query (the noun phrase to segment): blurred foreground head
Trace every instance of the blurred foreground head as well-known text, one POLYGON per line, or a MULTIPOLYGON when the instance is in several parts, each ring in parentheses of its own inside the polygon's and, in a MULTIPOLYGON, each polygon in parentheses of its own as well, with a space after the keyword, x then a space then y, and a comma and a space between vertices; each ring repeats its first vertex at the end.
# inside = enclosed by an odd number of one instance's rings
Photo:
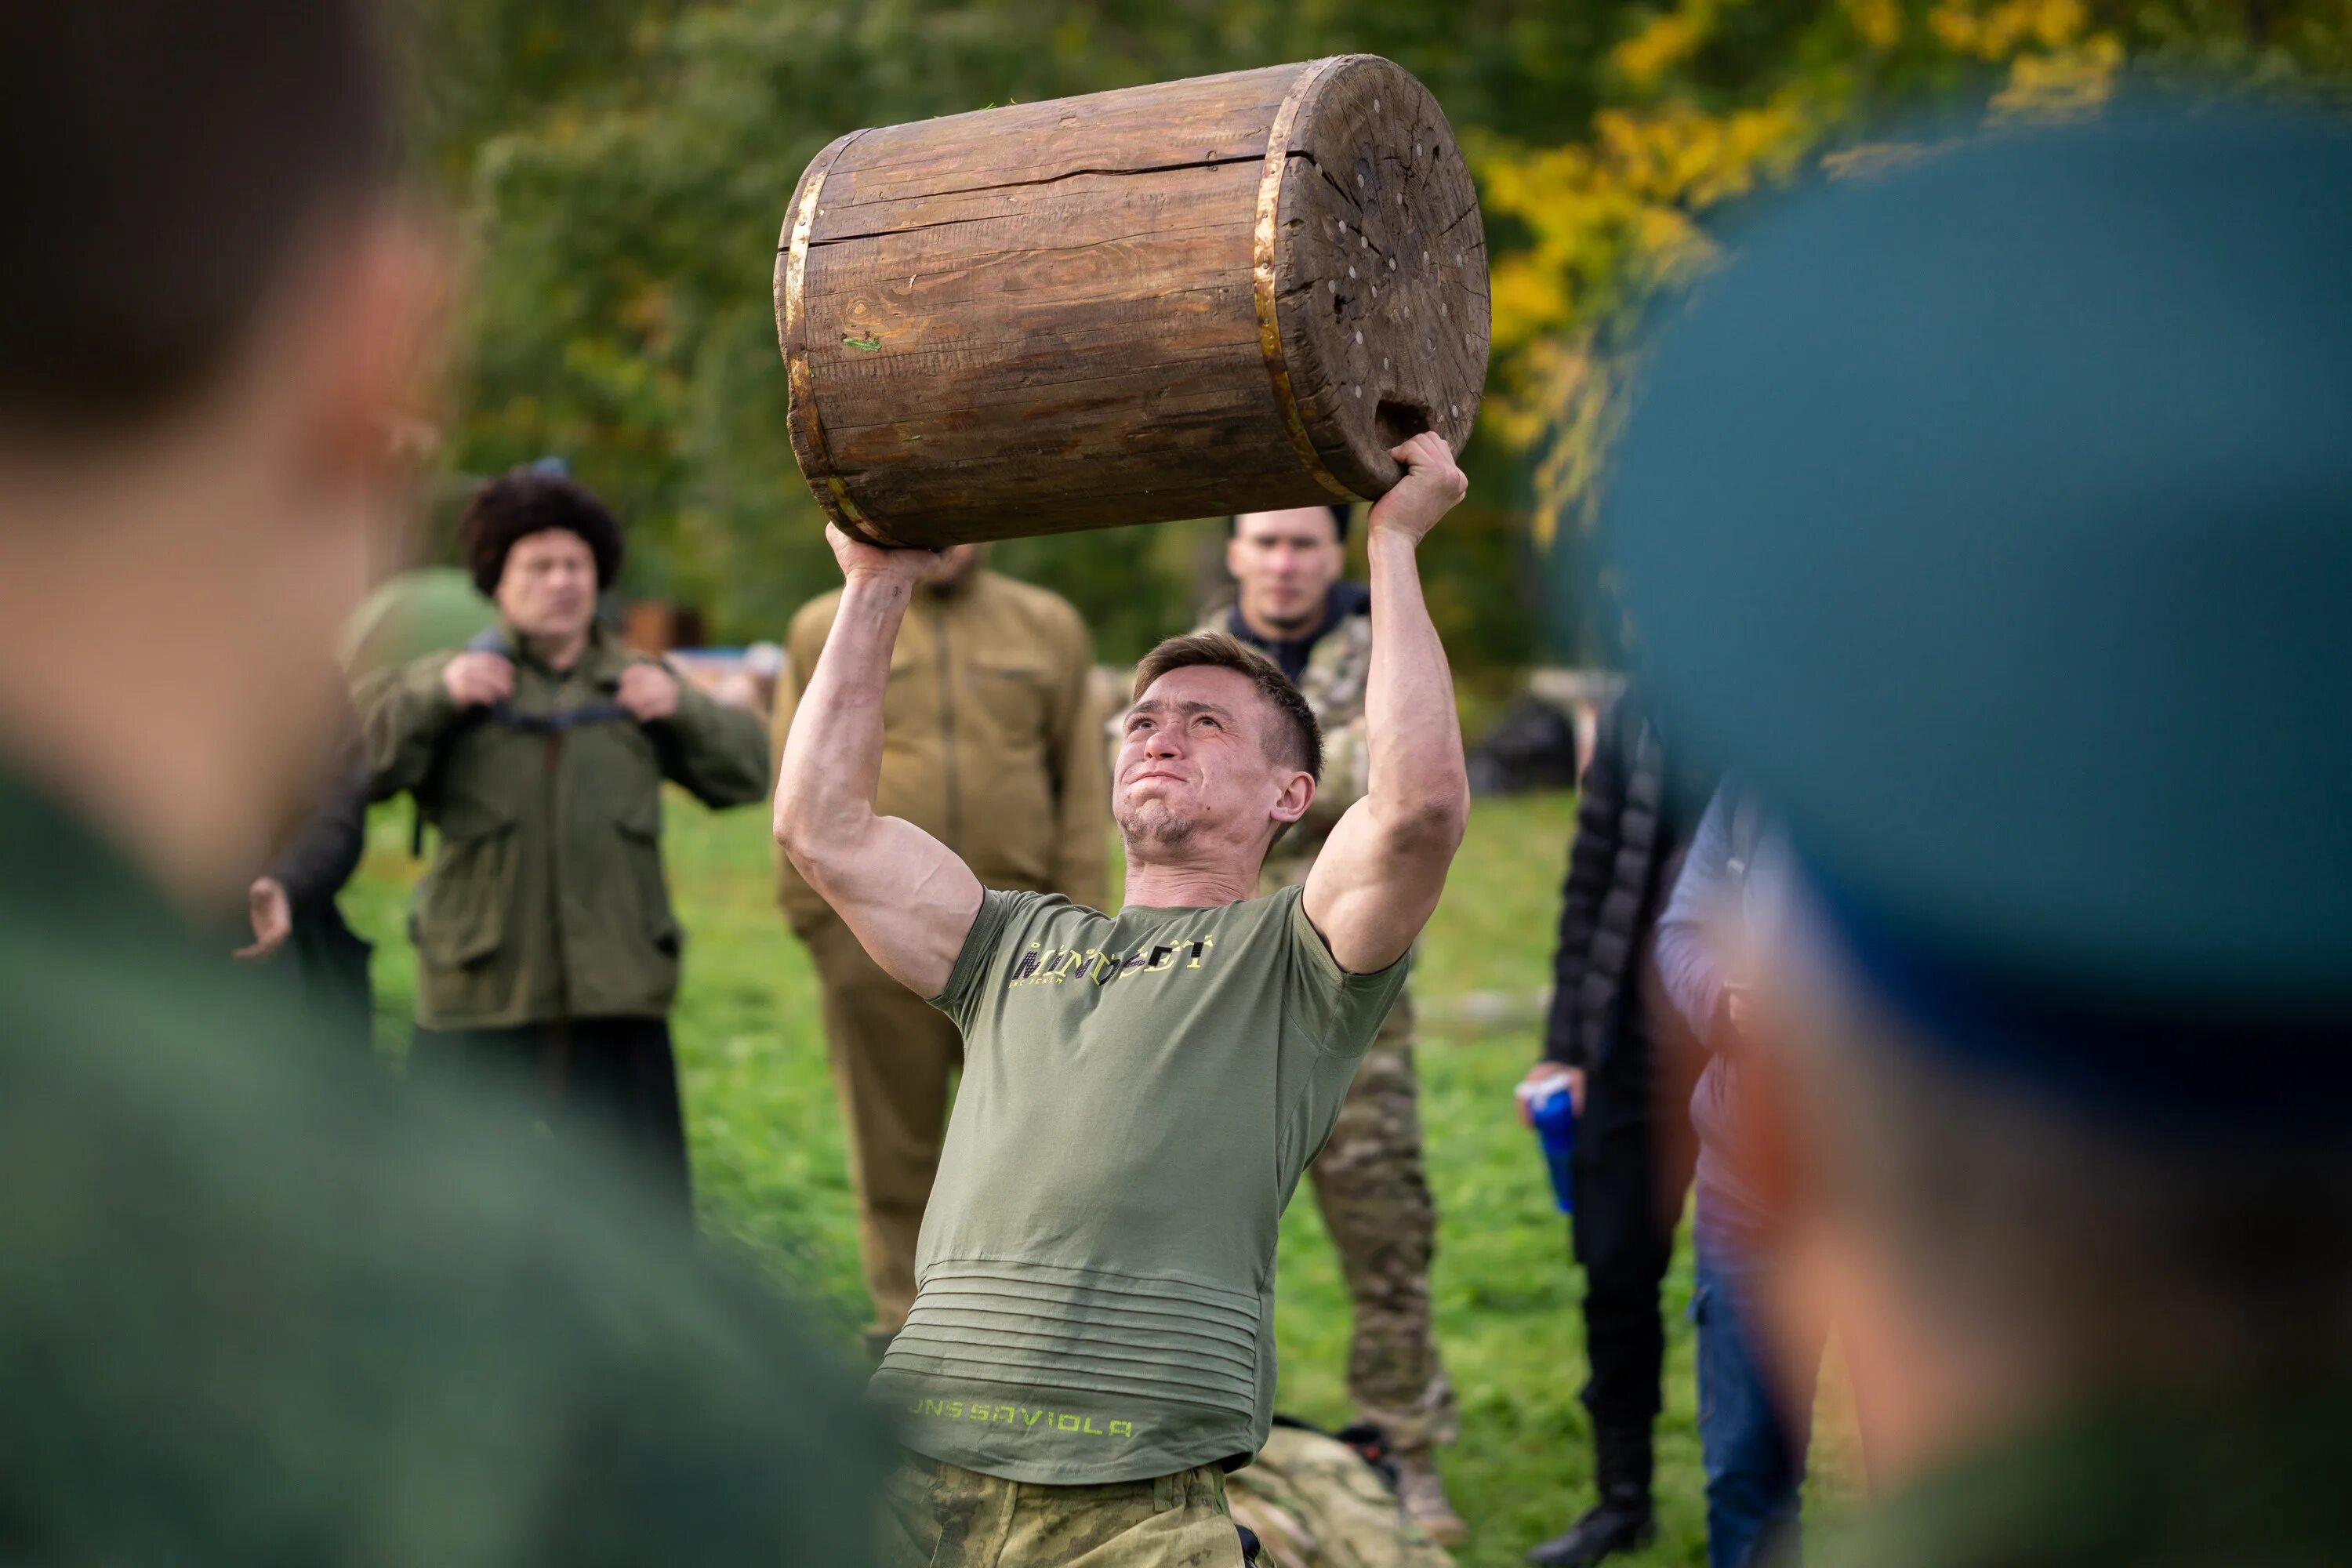
POLYGON ((94 816, 184 899, 202 900, 264 859, 267 837, 301 793, 333 686, 332 636, 359 599, 393 506, 392 418, 413 395, 437 271, 432 251, 392 201, 387 95, 370 10, 354 0, 261 0, 222 5, 172 0, 93 0, 0 8, 0 188, 9 193, 9 239, 0 249, 0 756, 94 816))
POLYGON ((187 927, 251 874, 332 729, 333 632, 357 600, 394 493, 386 425, 406 395, 435 268, 387 195, 383 96, 366 16, 352 0, 75 0, 0 7, 0 175, 10 226, 0 250, 0 1551, 14 1561, 145 1565, 284 1562, 484 1564, 855 1563, 868 1534, 863 1505, 882 1458, 848 1381, 814 1352, 771 1290, 731 1269, 590 1152, 541 1148, 509 1110, 383 1079, 275 987, 253 984, 187 927))
POLYGON ((1735 242, 1734 260, 1661 335, 1609 502, 1609 540, 1648 645, 1663 721, 1744 773, 1784 816, 1809 873, 1804 915, 1758 965, 1770 1026, 1749 1152, 1788 1206, 1789 1311, 1833 1312, 1853 1362, 1869 1447, 1895 1476, 2085 1405, 2344 1384, 2352 1363, 2352 138, 2336 122, 2253 111, 2139 105, 2091 125, 1992 137, 1792 200, 1735 242))

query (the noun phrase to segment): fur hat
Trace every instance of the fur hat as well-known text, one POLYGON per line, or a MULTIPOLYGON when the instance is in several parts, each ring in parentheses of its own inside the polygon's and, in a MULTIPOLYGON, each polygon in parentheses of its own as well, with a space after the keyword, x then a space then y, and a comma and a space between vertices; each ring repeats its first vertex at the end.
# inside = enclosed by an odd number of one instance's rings
POLYGON ((593 491, 567 478, 530 468, 519 468, 484 484, 471 498, 461 521, 458 542, 464 563, 482 595, 494 597, 510 548, 520 539, 554 528, 572 531, 587 543, 594 558, 599 591, 611 587, 617 576, 625 552, 620 524, 593 491))

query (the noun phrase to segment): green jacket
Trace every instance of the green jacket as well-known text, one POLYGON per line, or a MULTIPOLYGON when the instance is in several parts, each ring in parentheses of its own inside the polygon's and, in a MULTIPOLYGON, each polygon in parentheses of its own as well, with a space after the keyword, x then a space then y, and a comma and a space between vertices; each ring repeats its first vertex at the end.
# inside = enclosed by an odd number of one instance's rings
MULTIPOLYGON (((525 728, 484 710, 459 710, 444 688, 445 652, 367 679, 356 694, 365 737, 371 798, 410 792, 441 839, 411 914, 418 961, 418 1022, 437 1028, 512 1026, 569 1017, 664 1016, 676 994, 681 936, 667 898, 660 854, 661 781, 671 779, 713 807, 760 802, 769 792, 767 738, 757 716, 719 705, 682 680, 677 715, 650 726, 614 717, 557 728, 525 728)), ((622 648, 599 626, 574 668, 561 676, 527 654, 517 658, 511 711, 526 721, 610 705, 624 669, 643 658, 622 648)))
POLYGON ((1814 1556, 1833 1568, 2321 1568, 2352 1560, 2352 1489, 2346 1486, 2347 1456, 2352 1456, 2352 1388, 2315 1379, 2307 1386, 2257 1394, 2120 1402, 2056 1422, 2043 1430, 1991 1447, 1868 1506, 1814 1556))
POLYGON ((152 1568, 295 1563, 460 1565, 860 1563, 886 1451, 850 1380, 764 1286, 691 1239, 624 1178, 566 1149, 516 1149, 488 1110, 388 1078, 360 1052, 320 1045, 278 988, 185 929, 142 875, 56 804, 0 775, 0 1509, 11 1561, 152 1568))

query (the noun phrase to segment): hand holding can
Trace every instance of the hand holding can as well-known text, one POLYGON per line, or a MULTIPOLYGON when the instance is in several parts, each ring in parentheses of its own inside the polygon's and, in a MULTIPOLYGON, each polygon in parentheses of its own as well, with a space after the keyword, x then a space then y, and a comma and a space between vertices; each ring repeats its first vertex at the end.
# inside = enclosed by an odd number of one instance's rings
POLYGON ((1572 1156, 1575 1144, 1577 1113, 1573 1093, 1564 1076, 1522 1083, 1517 1090, 1529 1122, 1533 1127, 1549 1168, 1557 1206, 1563 1215, 1574 1213, 1572 1156))

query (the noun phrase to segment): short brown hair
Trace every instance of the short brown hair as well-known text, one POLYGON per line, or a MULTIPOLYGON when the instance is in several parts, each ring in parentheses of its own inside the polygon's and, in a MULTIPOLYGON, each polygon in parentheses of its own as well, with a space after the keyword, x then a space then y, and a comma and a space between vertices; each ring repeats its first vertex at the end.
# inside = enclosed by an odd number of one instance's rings
POLYGON ((1272 660, 1223 631, 1204 631, 1164 639, 1146 655, 1136 668, 1129 700, 1139 700, 1158 679, 1174 670, 1196 666, 1233 669, 1249 679, 1282 718, 1282 728, 1290 742, 1285 760, 1304 770, 1319 784, 1324 745, 1318 721, 1299 689, 1272 660))

